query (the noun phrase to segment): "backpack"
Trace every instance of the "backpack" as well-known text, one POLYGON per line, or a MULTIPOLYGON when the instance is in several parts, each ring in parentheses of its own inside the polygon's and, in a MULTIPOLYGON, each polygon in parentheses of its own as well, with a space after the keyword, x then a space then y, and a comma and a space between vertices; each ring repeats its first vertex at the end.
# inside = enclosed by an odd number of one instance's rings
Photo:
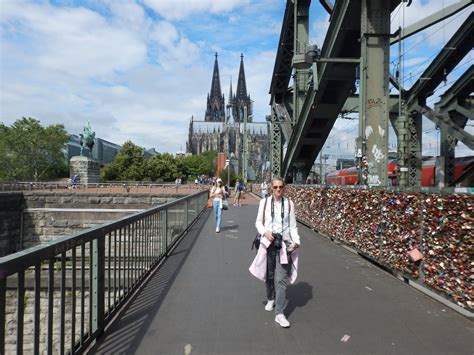
POLYGON ((242 192, 244 188, 243 183, 240 182, 238 187, 238 191, 242 192))

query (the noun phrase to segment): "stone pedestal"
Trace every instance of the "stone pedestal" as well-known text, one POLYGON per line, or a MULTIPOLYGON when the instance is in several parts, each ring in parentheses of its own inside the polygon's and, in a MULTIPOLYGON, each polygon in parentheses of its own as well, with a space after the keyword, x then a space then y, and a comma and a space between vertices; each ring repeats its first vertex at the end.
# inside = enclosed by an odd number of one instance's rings
POLYGON ((91 184, 100 182, 100 167, 98 162, 87 157, 81 156, 76 156, 71 158, 70 163, 70 177, 77 175, 80 179, 80 184, 91 184))

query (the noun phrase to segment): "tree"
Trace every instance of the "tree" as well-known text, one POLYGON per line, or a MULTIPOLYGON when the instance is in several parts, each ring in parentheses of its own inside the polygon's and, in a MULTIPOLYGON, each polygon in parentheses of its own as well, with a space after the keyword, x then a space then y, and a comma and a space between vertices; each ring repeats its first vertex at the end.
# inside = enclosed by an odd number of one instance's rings
POLYGON ((16 180, 37 181, 57 177, 59 173, 64 171, 67 165, 64 150, 65 146, 69 139, 69 135, 62 124, 57 124, 46 127, 41 126, 40 121, 33 118, 23 118, 18 120, 10 127, 0 123, 0 167, 0 180, 16 180))
POLYGON ((113 162, 107 165, 102 169, 101 174, 102 179, 111 181, 115 180, 124 181, 141 181, 145 177, 144 170, 144 150, 130 141, 126 141, 121 148, 113 162))
POLYGON ((152 157, 146 161, 145 166, 145 174, 146 178, 152 181, 164 181, 168 182, 173 181, 178 173, 175 160, 173 156, 167 152, 162 154, 158 154, 152 157))

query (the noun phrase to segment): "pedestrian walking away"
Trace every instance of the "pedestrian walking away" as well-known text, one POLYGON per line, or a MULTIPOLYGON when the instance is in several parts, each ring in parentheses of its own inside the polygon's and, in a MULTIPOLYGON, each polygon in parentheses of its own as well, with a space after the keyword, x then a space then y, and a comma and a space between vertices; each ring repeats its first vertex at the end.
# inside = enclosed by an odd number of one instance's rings
POLYGON ((265 281, 267 301, 265 311, 275 310, 275 321, 282 327, 286 328, 291 325, 283 313, 287 302, 286 293, 288 283, 294 283, 297 276, 300 239, 297 227, 294 204, 291 200, 284 196, 285 182, 280 178, 273 178, 271 185, 274 194, 260 201, 255 225, 261 237, 257 254, 249 269, 252 274, 259 279, 265 281))
POLYGON ((234 189, 235 191, 233 205, 235 206, 239 206, 240 204, 241 191, 240 189, 241 183, 237 178, 234 189))
POLYGON ((216 223, 216 233, 219 233, 220 231, 221 224, 222 220, 222 203, 225 196, 225 191, 223 187, 223 183, 221 179, 220 178, 216 180, 216 182, 211 189, 210 193, 210 197, 213 198, 213 209, 215 217, 216 223))
POLYGON ((262 198, 266 198, 268 195, 268 185, 266 181, 263 181, 261 184, 260 189, 261 187, 261 196, 262 198))

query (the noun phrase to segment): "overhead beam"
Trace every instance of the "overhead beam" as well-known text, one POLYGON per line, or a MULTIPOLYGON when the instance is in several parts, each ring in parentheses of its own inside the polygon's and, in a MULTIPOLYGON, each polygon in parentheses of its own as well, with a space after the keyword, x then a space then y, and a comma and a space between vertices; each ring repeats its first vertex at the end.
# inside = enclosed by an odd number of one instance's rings
POLYGON ((451 120, 448 115, 442 114, 436 111, 425 105, 418 105, 417 110, 437 125, 443 128, 455 138, 462 142, 465 145, 472 150, 474 150, 474 136, 470 134, 463 129, 454 124, 451 120))
POLYGON ((466 97, 471 95, 474 91, 474 65, 471 65, 452 85, 440 98, 440 101, 435 104, 435 108, 439 111, 443 108, 447 106, 451 105, 452 101, 456 99, 461 95, 466 97))
POLYGON ((400 37, 398 36, 390 39, 390 44, 394 44, 401 40, 405 39, 451 16, 473 4, 472 0, 462 0, 457 3, 446 7, 444 9, 437 12, 403 29, 403 33, 400 37))
POLYGON ((283 96, 287 93, 292 71, 291 62, 293 56, 294 48, 294 1, 287 1, 283 21, 275 62, 269 93, 271 94, 270 104, 275 102, 274 98, 276 95, 276 101, 281 103, 282 99, 281 96, 283 96))
POLYGON ((474 13, 471 13, 470 15, 446 44, 408 92, 406 103, 411 111, 410 106, 417 101, 423 105, 427 97, 430 97, 438 86, 466 55, 472 50, 474 43, 474 13))
POLYGON ((334 6, 331 1, 327 0, 320 0, 320 2, 324 9, 330 14, 332 14, 334 6))

